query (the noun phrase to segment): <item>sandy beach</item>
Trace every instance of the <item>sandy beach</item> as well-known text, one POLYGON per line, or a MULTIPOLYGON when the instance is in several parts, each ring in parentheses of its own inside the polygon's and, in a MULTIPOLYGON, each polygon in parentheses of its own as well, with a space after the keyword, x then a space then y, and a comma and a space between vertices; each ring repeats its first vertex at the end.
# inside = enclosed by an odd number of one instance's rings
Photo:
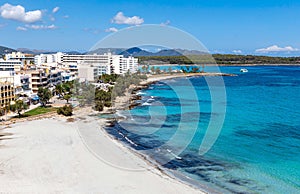
POLYGON ((1 126, 0 133, 6 136, 0 136, 0 193, 14 193, 18 192, 25 193, 202 193, 202 192, 166 175, 126 148, 119 143, 111 139, 101 128, 105 124, 103 120, 88 116, 84 113, 76 113, 75 117, 77 117, 75 122, 67 122, 65 118, 59 117, 48 118, 37 120, 21 122, 9 125, 9 127, 1 126))
POLYGON ((236 76, 235 74, 221 73, 212 73, 204 72, 202 73, 182 73, 170 74, 166 74, 150 75, 147 80, 144 81, 140 84, 142 85, 149 84, 158 81, 170 79, 175 78, 186 77, 203 76, 236 76))

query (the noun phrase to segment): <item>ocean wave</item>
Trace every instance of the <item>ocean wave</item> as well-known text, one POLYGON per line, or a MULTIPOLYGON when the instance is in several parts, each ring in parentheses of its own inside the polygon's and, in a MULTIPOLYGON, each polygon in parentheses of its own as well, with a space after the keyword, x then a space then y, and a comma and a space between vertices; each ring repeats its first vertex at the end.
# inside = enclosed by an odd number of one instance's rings
POLYGON ((118 111, 114 114, 118 117, 120 117, 126 119, 128 117, 126 116, 119 111, 118 111))
POLYGON ((151 104, 147 102, 145 102, 141 105, 144 106, 150 106, 151 104))
POLYGON ((141 92, 140 91, 135 94, 140 96, 142 95, 145 95, 147 93, 141 92))

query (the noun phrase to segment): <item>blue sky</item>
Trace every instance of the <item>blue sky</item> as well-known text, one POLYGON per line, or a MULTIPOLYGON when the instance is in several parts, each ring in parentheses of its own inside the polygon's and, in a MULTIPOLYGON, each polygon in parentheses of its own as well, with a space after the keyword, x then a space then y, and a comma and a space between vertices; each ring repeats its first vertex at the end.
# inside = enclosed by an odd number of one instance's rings
POLYGON ((249 1, 237 0, 191 0, 187 1, 171 0, 152 1, 144 0, 133 1, 135 0, 120 1, 114 0, 106 1, 94 0, 78 1, 62 0, 55 1, 51 0, 37 1, 33 0, 5 1, 0 0, 0 34, 1 38, 0 45, 16 48, 24 48, 67 51, 72 50, 84 51, 89 49, 98 41, 114 31, 138 24, 164 24, 176 27, 189 33, 199 39, 212 53, 226 53, 272 55, 293 56, 300 55, 300 0, 253 0, 249 1))

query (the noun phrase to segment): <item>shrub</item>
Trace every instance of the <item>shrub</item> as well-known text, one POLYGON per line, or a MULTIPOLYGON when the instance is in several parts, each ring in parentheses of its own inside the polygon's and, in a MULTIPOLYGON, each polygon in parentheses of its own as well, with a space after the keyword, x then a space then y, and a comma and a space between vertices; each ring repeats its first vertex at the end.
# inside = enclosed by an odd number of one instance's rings
POLYGON ((58 114, 60 115, 61 114, 65 116, 72 116, 73 109, 71 105, 65 105, 62 107, 60 107, 57 111, 58 114))
POLYGON ((97 101, 96 100, 94 109, 97 111, 99 111, 99 112, 104 110, 104 105, 101 101, 97 101))

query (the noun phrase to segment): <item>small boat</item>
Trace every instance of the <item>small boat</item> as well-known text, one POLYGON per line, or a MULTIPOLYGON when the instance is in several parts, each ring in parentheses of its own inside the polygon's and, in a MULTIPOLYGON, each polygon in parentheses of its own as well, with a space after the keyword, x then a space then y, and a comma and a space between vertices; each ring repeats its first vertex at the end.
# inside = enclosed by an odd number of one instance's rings
POLYGON ((240 72, 245 73, 249 71, 245 68, 241 68, 243 69, 240 69, 240 72))

